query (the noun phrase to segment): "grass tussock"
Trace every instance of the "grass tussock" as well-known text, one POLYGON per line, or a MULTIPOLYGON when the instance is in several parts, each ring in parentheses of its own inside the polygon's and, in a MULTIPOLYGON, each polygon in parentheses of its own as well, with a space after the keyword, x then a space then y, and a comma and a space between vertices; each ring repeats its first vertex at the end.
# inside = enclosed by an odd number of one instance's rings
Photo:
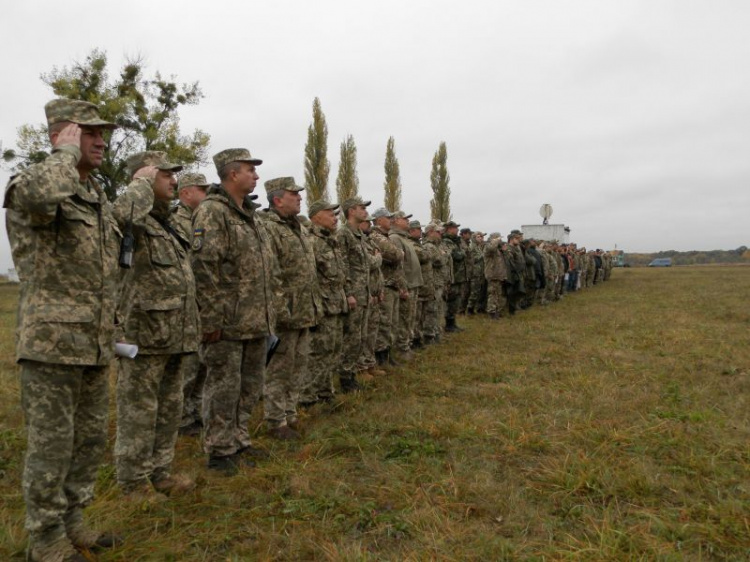
MULTIPOLYGON (((120 502, 110 456, 99 472, 98 499, 89 512, 94 526, 120 530, 128 539, 123 547, 101 556, 100 560, 320 560, 324 561, 429 560, 750 560, 750 267, 617 270, 611 281, 547 307, 535 307, 512 319, 493 322, 477 316, 458 320, 468 330, 418 354, 416 361, 371 381, 365 393, 341 398, 333 407, 317 406, 304 415, 305 440, 294 444, 271 442, 259 433, 257 442, 271 450, 272 459, 231 479, 209 475, 197 440, 180 438, 175 468, 197 477, 201 485, 194 493, 150 508, 120 502)), ((12 360, 16 288, 5 284, 0 289, 0 560, 21 559, 25 543, 20 481, 24 440, 16 369, 12 360)), ((253 419, 260 428, 260 410, 253 419)))

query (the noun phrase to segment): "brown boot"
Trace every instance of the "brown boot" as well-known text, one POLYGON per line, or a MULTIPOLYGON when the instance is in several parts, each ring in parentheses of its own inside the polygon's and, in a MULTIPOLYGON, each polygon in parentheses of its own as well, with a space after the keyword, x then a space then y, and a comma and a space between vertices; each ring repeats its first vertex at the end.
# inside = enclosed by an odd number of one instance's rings
POLYGON ((153 481, 153 487, 158 492, 170 496, 183 494, 194 489, 196 485, 195 481, 186 475, 184 474, 173 474, 153 481))
POLYGON ((152 505, 167 501, 167 496, 162 493, 156 491, 149 481, 144 483, 133 488, 123 490, 123 500, 132 503, 141 503, 145 505, 152 505))

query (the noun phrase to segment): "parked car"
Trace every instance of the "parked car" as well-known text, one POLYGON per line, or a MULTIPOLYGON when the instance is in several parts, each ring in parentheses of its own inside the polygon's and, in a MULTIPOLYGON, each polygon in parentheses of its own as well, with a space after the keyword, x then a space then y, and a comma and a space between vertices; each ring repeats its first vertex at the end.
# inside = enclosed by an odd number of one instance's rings
POLYGON ((670 258, 657 258, 648 264, 648 267, 671 267, 672 265, 672 259, 670 258))

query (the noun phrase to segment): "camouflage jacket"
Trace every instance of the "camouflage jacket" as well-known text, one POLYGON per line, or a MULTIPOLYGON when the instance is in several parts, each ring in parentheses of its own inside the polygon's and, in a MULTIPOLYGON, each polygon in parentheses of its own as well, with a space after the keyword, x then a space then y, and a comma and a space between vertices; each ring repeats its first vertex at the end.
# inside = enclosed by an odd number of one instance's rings
POLYGON ((439 258, 437 247, 433 244, 428 244, 426 240, 423 242, 415 242, 420 247, 419 257, 423 282, 418 291, 418 295, 421 300, 433 300, 435 297, 435 283, 434 264, 439 258))
POLYGON ((423 284, 420 263, 415 243, 406 231, 394 228, 391 232, 389 238, 394 244, 398 248, 404 253, 404 273, 406 281, 406 285, 408 289, 415 289, 423 284))
POLYGON ((458 284, 463 283, 468 280, 467 272, 466 255, 462 247, 460 237, 456 235, 452 235, 444 234, 443 239, 444 245, 450 250, 452 259, 453 277, 452 284, 458 284))
POLYGON ((374 297, 379 296, 384 288, 384 278, 381 267, 382 265, 382 255, 379 250, 379 248, 372 239, 370 234, 365 234, 365 239, 366 245, 370 259, 370 295, 374 297))
POLYGON ((378 227, 374 227, 371 232, 369 238, 378 248, 382 257, 382 261, 381 270, 383 275, 385 287, 404 291, 407 287, 404 271, 404 251, 397 247, 390 238, 389 234, 383 232, 378 227))
POLYGON ((110 205, 102 189, 90 179, 82 184, 76 167, 81 151, 75 146, 65 146, 55 150, 44 162, 30 166, 10 180, 5 192, 6 226, 14 262, 21 282, 16 339, 16 358, 49 363, 76 365, 107 365, 113 357, 115 334, 115 313, 117 293, 120 232, 112 215, 110 205))
POLYGON ((182 202, 178 202, 178 204, 171 209, 171 216, 169 222, 182 238, 188 241, 192 247, 193 235, 192 218, 193 210, 182 202))
POLYGON ((525 282, 526 274, 526 263, 523 251, 520 246, 515 246, 511 244, 508 244, 508 258, 506 262, 508 266, 508 281, 512 284, 522 284, 525 282))
POLYGON ((132 268, 124 270, 123 287, 117 314, 118 321, 124 328, 125 342, 138 344, 140 355, 169 354, 197 351, 200 338, 200 332, 194 280, 190 263, 189 242, 168 223, 170 211, 167 203, 154 202, 152 183, 145 179, 136 179, 130 184, 125 192, 116 199, 113 205, 113 215, 123 230, 131 218, 131 209, 139 209, 132 216, 132 229, 135 239, 135 248, 132 268))
POLYGON ((195 211, 193 220, 194 236, 192 247, 192 261, 200 312, 202 331, 208 333, 221 329, 223 340, 244 340, 267 336, 275 330, 275 315, 272 277, 275 260, 266 226, 255 216, 256 205, 246 197, 241 209, 221 185, 210 188, 208 194, 195 211))
POLYGON ((276 307, 277 327, 284 330, 296 330, 317 325, 317 316, 321 307, 318 294, 315 257, 308 235, 296 216, 285 219, 272 210, 265 215, 266 225, 270 236, 271 246, 276 257, 277 267, 274 268, 274 291, 276 307))
POLYGON ((370 263, 369 253, 366 247, 365 236, 359 229, 354 229, 347 223, 340 228, 337 234, 337 239, 341 249, 346 272, 345 291, 347 297, 354 296, 359 306, 367 306, 370 294, 370 281, 369 277, 370 263))
POLYGON ((483 251, 484 273, 485 278, 489 281, 506 281, 508 277, 508 269, 505 258, 500 248, 503 243, 499 238, 488 241, 484 246, 483 251))
POLYGON ((481 246, 473 240, 470 245, 471 261, 471 280, 483 280, 484 278, 485 271, 483 251, 483 245, 481 246))
POLYGON ((450 253, 440 240, 432 240, 428 239, 424 241, 423 246, 426 250, 432 250, 433 256, 433 282, 435 290, 444 290, 451 284, 451 274, 450 253))
POLYGON ((313 225, 310 230, 311 240, 313 247, 315 259, 319 293, 322 305, 322 313, 326 315, 337 315, 348 311, 344 289, 346 277, 344 269, 345 265, 339 247, 337 239, 326 229, 313 225))

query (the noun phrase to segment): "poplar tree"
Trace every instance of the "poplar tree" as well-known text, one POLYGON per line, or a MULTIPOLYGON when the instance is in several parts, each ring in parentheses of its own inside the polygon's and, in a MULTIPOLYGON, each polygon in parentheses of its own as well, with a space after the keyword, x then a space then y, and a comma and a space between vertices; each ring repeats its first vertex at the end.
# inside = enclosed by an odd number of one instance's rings
POLYGON ((441 142, 432 160, 432 170, 430 176, 431 186, 433 193, 433 197, 430 203, 431 213, 431 219, 445 222, 451 220, 452 216, 450 210, 450 186, 449 188, 450 176, 447 167, 447 148, 445 142, 441 142))
POLYGON ((341 202, 358 195, 359 181, 356 168, 357 166, 357 151, 353 136, 349 134, 341 144, 340 153, 340 160, 337 179, 336 181, 338 201, 341 202))
POLYGON ((320 100, 316 97, 313 103, 313 120, 308 129, 307 142, 305 146, 305 156, 304 160, 306 196, 308 206, 314 202, 323 199, 328 199, 328 181, 330 169, 330 163, 327 158, 327 149, 328 131, 325 116, 322 110, 320 100))
POLYGON ((400 169, 399 162, 395 154, 395 141, 392 136, 388 139, 384 166, 385 170, 385 178, 384 189, 385 193, 384 202, 386 208, 391 212, 396 212, 400 210, 401 206, 401 188, 400 169))

